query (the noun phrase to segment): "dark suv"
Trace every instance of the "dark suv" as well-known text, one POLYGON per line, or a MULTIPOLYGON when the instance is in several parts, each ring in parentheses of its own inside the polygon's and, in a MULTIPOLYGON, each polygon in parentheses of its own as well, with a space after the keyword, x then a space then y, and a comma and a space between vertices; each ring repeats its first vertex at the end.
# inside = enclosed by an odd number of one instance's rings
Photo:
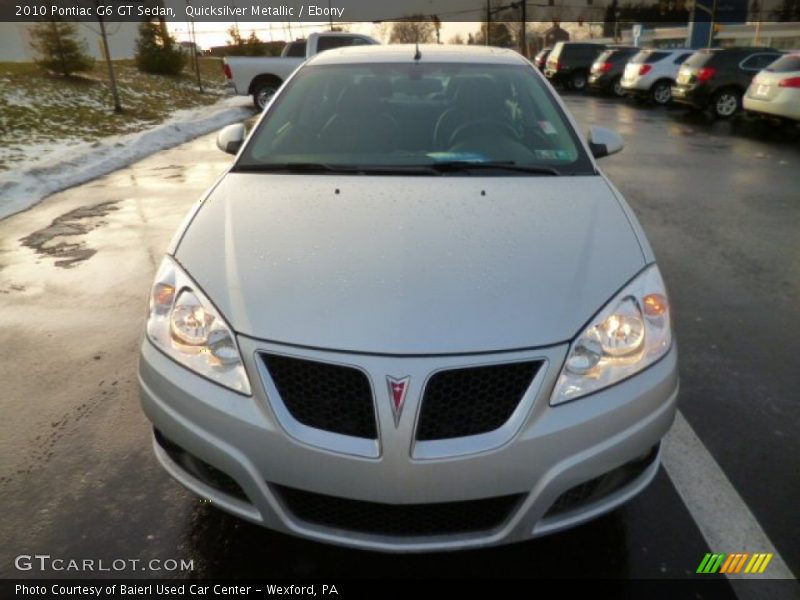
POLYGON ((672 97, 673 101, 700 109, 710 108, 716 118, 729 118, 742 109, 742 98, 752 79, 758 72, 776 60, 782 53, 775 49, 763 47, 743 47, 741 48, 712 49, 700 50, 691 55, 680 68, 675 84, 672 88, 672 97))
POLYGON ((620 82, 627 62, 642 49, 637 47, 623 46, 609 46, 605 51, 601 53, 591 65, 588 82, 590 89, 607 93, 611 93, 618 97, 622 97, 624 93, 620 82))
POLYGON ((590 69, 592 64, 600 53, 608 48, 603 44, 576 42, 557 42, 547 59, 545 71, 545 75, 552 83, 562 85, 576 91, 582 91, 586 89, 590 69))

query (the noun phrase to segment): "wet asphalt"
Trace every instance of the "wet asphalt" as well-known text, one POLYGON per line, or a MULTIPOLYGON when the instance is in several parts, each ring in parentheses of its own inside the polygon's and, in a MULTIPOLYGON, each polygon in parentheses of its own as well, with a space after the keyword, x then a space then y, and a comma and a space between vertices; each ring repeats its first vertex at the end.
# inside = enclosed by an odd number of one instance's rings
MULTIPOLYGON (((21 554, 48 554, 67 558, 192 559, 193 572, 122 571, 115 575, 186 577, 249 577, 446 576, 691 578, 708 546, 663 469, 645 492, 616 512, 568 532, 513 546, 449 554, 397 556, 342 549, 272 533, 224 514, 185 491, 159 468, 150 448, 150 427, 137 405, 136 366, 147 291, 163 250, 184 214, 230 159, 215 149, 212 136, 206 136, 79 187, 54 195, 33 209, 0 222, 0 505, 0 577, 50 577, 76 574, 14 570, 14 557, 21 554)), ((603 98, 566 96, 567 104, 583 127, 592 124, 616 128, 626 139, 626 150, 601 164, 634 208, 654 248, 675 304, 682 382, 680 408, 795 573, 800 572, 800 451, 798 390, 800 358, 800 130, 752 122, 718 123, 680 109, 660 110, 603 98)), ((733 596, 724 585, 715 597, 733 596)))

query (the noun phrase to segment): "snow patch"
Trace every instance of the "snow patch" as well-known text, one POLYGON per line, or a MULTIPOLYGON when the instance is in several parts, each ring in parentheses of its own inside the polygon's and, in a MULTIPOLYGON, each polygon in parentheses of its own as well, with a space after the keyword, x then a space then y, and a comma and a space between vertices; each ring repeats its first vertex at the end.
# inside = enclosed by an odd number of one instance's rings
POLYGON ((106 137, 94 142, 70 142, 36 144, 24 148, 25 155, 37 157, 35 161, 27 162, 24 167, 0 173, 0 219, 31 207, 53 193, 81 184, 126 166, 153 153, 185 142, 213 131, 223 126, 243 120, 253 114, 252 104, 245 97, 230 97, 205 107, 174 112, 170 118, 149 130, 136 133, 106 137))

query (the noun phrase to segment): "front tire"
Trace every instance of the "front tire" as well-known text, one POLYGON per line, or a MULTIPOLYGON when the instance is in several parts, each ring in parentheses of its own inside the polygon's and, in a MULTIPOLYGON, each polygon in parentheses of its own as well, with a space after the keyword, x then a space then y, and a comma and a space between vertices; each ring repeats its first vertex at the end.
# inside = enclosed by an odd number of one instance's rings
POLYGON ((660 81, 654 85, 651 91, 651 98, 654 104, 661 106, 669 104, 672 98, 670 82, 664 81, 660 81))
POLYGON ((727 119, 735 115, 742 107, 742 100, 741 93, 732 89, 725 89, 717 93, 714 97, 711 108, 714 116, 720 119, 727 119))

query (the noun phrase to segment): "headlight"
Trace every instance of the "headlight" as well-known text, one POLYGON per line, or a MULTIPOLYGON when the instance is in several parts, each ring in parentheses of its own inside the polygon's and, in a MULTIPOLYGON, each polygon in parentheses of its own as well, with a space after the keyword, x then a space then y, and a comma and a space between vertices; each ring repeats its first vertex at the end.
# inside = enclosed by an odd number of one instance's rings
POLYGON ((556 405, 608 387, 644 369, 665 355, 671 347, 672 337, 669 305, 662 277, 657 267, 653 265, 631 282, 600 311, 590 324, 575 340, 570 347, 565 363, 550 400, 551 405, 556 405))
POLYGON ((236 341, 232 331, 209 301, 174 260, 167 256, 161 264, 150 296, 149 311, 146 330, 149 340, 170 357, 187 368, 219 384, 244 394, 251 394, 251 389, 236 341))

